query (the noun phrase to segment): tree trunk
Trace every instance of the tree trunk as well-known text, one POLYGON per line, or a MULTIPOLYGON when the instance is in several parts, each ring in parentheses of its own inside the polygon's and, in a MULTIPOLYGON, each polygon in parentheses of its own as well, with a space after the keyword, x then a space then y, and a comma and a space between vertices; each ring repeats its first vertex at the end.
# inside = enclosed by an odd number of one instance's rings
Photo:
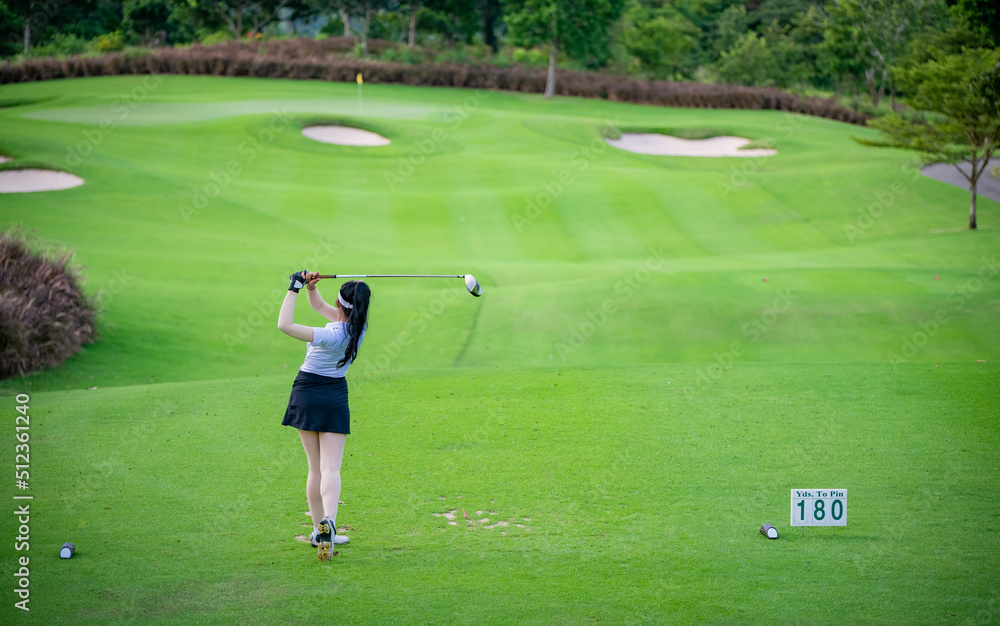
POLYGON ((977 229, 976 214, 976 182, 971 182, 970 185, 971 200, 969 218, 969 229, 977 229))
POLYGON ((894 80, 891 84, 891 108, 893 112, 897 112, 896 91, 894 80))
POLYGON ((554 94, 556 75, 556 66, 558 50, 558 39, 553 39, 549 62, 547 79, 544 96, 546 99, 550 99, 554 94))
POLYGON ((368 37, 372 10, 369 8, 365 13, 363 25, 362 40, 362 54, 365 59, 369 56, 368 37))
POLYGON ((877 108, 880 100, 881 93, 883 93, 884 88, 884 84, 879 85, 876 80, 876 71, 874 67, 870 67, 865 73, 870 97, 875 108, 877 108))
POLYGON ((408 47, 413 48, 415 47, 417 17, 418 7, 416 3, 410 3, 410 19, 409 24, 408 47))
POLYGON ((449 31, 446 35, 446 46, 448 50, 454 50, 455 46, 455 34, 449 31))
POLYGON ((344 25, 344 29, 343 34, 344 37, 351 37, 350 24, 350 18, 345 10, 340 10, 339 14, 341 18, 344 25))
POLYGON ((27 54, 30 48, 30 21, 27 17, 24 22, 23 39, 23 50, 24 54, 27 54))
POLYGON ((499 41, 496 36, 495 27, 500 11, 498 0, 485 0, 483 7, 483 26, 485 43, 490 47, 493 53, 499 52, 499 41))
POLYGON ((236 38, 239 39, 243 36, 242 23, 243 12, 242 11, 242 7, 237 9, 236 29, 237 28, 236 38))

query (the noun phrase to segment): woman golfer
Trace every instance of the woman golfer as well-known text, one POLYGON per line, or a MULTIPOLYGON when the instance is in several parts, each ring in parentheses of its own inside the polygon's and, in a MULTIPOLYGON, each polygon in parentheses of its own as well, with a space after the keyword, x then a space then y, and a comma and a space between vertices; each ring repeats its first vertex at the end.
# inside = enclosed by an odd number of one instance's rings
POLYGON ((290 286, 279 313, 278 329, 292 337, 307 342, 306 357, 294 382, 282 424, 295 427, 298 431, 308 460, 306 493, 314 528, 309 541, 317 547, 319 560, 331 560, 332 544, 347 543, 348 537, 335 535, 338 504, 341 488, 340 470, 347 435, 350 431, 350 416, 346 372, 355 358, 366 331, 371 291, 362 281, 349 281, 340 286, 336 304, 332 306, 324 302, 316 286, 319 273, 303 271, 292 274, 290 286), (307 289, 308 300, 313 309, 330 321, 325 327, 315 328, 293 323, 294 311, 299 290, 304 285, 307 289))

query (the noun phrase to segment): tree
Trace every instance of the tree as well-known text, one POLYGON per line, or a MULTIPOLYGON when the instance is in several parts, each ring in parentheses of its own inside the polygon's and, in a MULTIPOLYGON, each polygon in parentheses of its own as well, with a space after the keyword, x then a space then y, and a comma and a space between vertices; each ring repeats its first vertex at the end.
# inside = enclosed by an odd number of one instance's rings
POLYGON ((753 86, 769 86, 777 83, 776 76, 779 71, 779 65, 775 50, 764 37, 759 36, 756 32, 749 31, 739 37, 730 49, 723 52, 716 66, 717 71, 721 80, 731 84, 741 84, 753 86))
POLYGON ((776 22, 781 26, 790 26, 800 14, 806 13, 817 4, 823 5, 823 1, 811 0, 761 0, 758 9, 750 13, 750 25, 755 27, 759 26, 763 27, 776 22))
POLYGON ((624 46, 627 52, 638 59, 643 69, 655 78, 690 77, 697 64, 700 30, 688 19, 668 7, 657 11, 635 4, 625 14, 624 46))
POLYGON ((958 0, 951 9, 952 13, 961 24, 974 31, 976 35, 984 40, 985 46, 994 47, 1000 44, 1000 4, 995 0, 958 0))
POLYGON ((603 65, 609 55, 608 27, 620 18, 624 9, 624 0, 505 0, 504 6, 507 26, 512 40, 516 45, 532 46, 545 45, 550 51, 545 97, 552 98, 555 88, 557 58, 560 51, 575 59, 603 65))
POLYGON ((968 49, 957 55, 944 55, 913 67, 896 70, 897 77, 911 95, 909 102, 914 108, 933 114, 924 122, 906 120, 895 114, 869 122, 871 126, 882 132, 884 139, 879 141, 858 140, 862 144, 894 147, 917 151, 926 162, 952 163, 969 182, 970 196, 969 229, 976 229, 976 185, 993 153, 1000 145, 1000 50, 968 49), (970 162, 970 170, 967 174, 958 164, 970 162))
POLYGON ((255 35, 261 32, 273 21, 277 18, 280 10, 288 4, 288 0, 209 0, 210 3, 237 40, 245 35, 255 35))
POLYGON ((731 48, 741 36, 748 32, 748 19, 746 7, 742 4, 736 4, 729 7, 720 14, 714 24, 715 36, 712 42, 712 46, 717 56, 721 56, 721 53, 731 48))
POLYGON ((830 18, 825 22, 822 42, 817 49, 818 56, 817 61, 818 65, 833 81, 838 96, 848 87, 853 95, 855 109, 857 109, 858 89, 863 85, 865 72, 868 67, 868 52, 861 42, 854 37, 854 33, 844 28, 830 18))
POLYGON ((126 0, 123 9, 124 16, 122 24, 125 31, 138 40, 140 45, 147 46, 162 44, 166 43, 169 31, 174 29, 169 20, 173 9, 170 0, 126 0))
POLYGON ((416 43, 416 32, 417 18, 421 3, 419 0, 410 0, 407 4, 409 15, 408 38, 408 47, 414 48, 416 43))
POLYGON ((911 0, 837 0, 830 8, 830 19, 827 25, 831 39, 843 41, 845 48, 857 47, 866 50, 867 60, 864 75, 873 105, 877 107, 889 80, 889 70, 906 48, 906 43, 927 10, 938 3, 934 1, 919 4, 911 0))
POLYGON ((267 26, 278 18, 280 10, 289 5, 291 0, 176 0, 171 20, 176 23, 185 25, 195 34, 202 35, 215 29, 226 28, 237 39, 247 35, 262 33, 267 26))
POLYGON ((122 2, 117 0, 38 0, 5 0, 5 4, 13 13, 21 18, 22 33, 19 39, 23 53, 27 53, 33 45, 43 45, 55 35, 73 35, 86 40, 117 30, 121 26, 122 14, 122 2))
POLYGON ((6 0, 6 4, 14 14, 16 14, 20 19, 22 30, 22 53, 27 54, 31 46, 31 32, 33 19, 33 15, 37 21, 37 14, 40 3, 33 0, 6 0))
POLYGON ((425 9, 421 14, 424 22, 429 30, 443 34, 448 48, 453 49, 457 38, 468 40, 479 30, 479 20, 476 14, 474 4, 468 0, 423 0, 425 9))
POLYGON ((815 86, 820 87, 827 87, 831 85, 830 74, 825 72, 821 58, 824 35, 824 23, 827 17, 823 11, 815 6, 810 6, 808 10, 793 17, 788 32, 788 41, 794 45, 797 55, 795 73, 815 86))
POLYGON ((484 41, 491 49, 495 53, 499 51, 500 47, 500 42, 497 31, 498 23, 501 23, 502 13, 502 9, 500 0, 480 0, 480 12, 482 19, 482 25, 484 41))
MULTIPOLYGON (((358 16, 361 27, 357 29, 361 39, 363 57, 369 57, 368 42, 372 19, 378 12, 388 8, 391 0, 330 0, 329 5, 340 12, 344 16, 358 16)), ((349 23, 349 17, 344 23, 349 23)), ((345 34, 347 30, 345 26, 345 34)))
POLYGON ((22 50, 23 18, 8 8, 6 4, 0 0, 0 56, 10 56, 16 54, 22 50))

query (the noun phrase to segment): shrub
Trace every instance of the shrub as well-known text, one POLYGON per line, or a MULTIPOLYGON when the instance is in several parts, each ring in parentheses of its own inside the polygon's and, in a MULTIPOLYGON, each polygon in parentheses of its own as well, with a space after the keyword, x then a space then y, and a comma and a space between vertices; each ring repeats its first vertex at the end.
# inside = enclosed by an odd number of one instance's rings
POLYGON ((33 58, 50 57, 63 57, 73 55, 81 54, 87 50, 87 41, 72 34, 65 34, 59 33, 54 35, 50 41, 43 46, 38 46, 30 48, 26 56, 33 58))
POLYGON ((123 34, 119 29, 112 32, 98 36, 92 41, 92 45, 95 50, 100 53, 115 52, 123 50, 125 46, 123 34))
POLYGON ((491 51, 489 47, 483 44, 460 44, 451 49, 440 50, 434 54, 434 63, 443 63, 469 64, 487 61, 491 58, 491 51))
POLYGON ((14 228, 0 236, 0 379, 21 375, 59 365, 94 339, 94 305, 80 290, 81 280, 71 252, 40 252, 36 243, 14 228))
POLYGON ((202 45, 208 46, 233 40, 233 35, 229 30, 223 29, 214 32, 208 35, 201 41, 202 45))

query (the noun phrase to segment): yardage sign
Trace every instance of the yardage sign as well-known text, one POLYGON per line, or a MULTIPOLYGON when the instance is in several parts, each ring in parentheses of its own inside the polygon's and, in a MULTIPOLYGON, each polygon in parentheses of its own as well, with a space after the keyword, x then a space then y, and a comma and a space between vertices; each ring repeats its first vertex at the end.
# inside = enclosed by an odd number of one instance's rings
POLYGON ((846 489, 791 489, 791 526, 846 526, 846 504, 847 494, 846 489))

